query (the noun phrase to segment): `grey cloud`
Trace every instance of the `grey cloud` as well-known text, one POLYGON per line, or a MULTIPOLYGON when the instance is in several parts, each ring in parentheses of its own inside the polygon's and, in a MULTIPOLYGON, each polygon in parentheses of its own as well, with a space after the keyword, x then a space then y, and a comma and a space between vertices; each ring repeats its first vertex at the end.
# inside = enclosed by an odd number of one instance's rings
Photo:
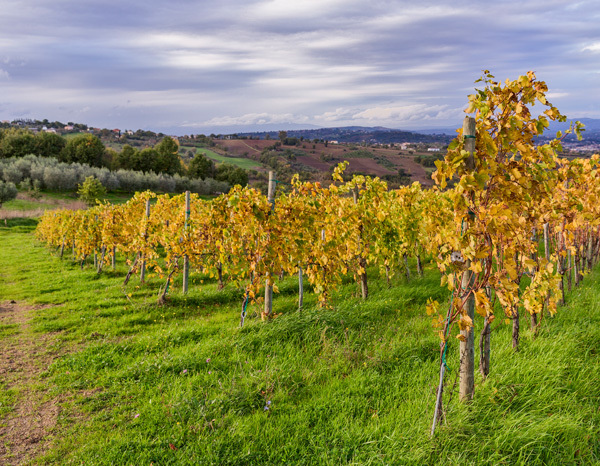
POLYGON ((287 117, 316 124, 352 123, 358 118, 376 124, 418 120, 429 126, 446 125, 459 114, 483 68, 490 69, 499 79, 514 78, 532 68, 563 96, 558 98, 570 113, 580 110, 598 116, 600 36, 594 0, 568 4, 561 0, 506 1, 493 3, 459 0, 450 4, 441 1, 331 0, 306 0, 297 3, 286 0, 197 2, 192 0, 107 2, 6 0, 0 20, 0 43, 5 59, 0 65, 0 83, 11 86, 11 103, 0 110, 0 119, 12 118, 19 109, 29 108, 35 116, 61 119, 61 112, 73 112, 93 124, 113 118, 112 126, 178 126, 185 122, 276 123, 287 117))

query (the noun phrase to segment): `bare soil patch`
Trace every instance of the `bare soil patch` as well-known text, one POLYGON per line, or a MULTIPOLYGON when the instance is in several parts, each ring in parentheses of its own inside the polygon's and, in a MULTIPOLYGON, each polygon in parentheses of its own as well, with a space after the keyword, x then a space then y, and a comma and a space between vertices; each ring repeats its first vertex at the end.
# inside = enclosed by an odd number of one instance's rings
POLYGON ((42 452, 45 444, 49 439, 60 412, 59 400, 47 400, 44 396, 47 390, 40 390, 39 386, 42 381, 40 374, 61 355, 57 345, 56 337, 50 334, 34 334, 29 327, 29 322, 34 312, 50 306, 39 305, 35 306, 10 301, 0 303, 0 325, 18 325, 18 332, 0 339, 0 379, 4 385, 3 389, 14 389, 17 393, 17 401, 14 410, 0 419, 0 465, 17 465, 24 464, 42 452))

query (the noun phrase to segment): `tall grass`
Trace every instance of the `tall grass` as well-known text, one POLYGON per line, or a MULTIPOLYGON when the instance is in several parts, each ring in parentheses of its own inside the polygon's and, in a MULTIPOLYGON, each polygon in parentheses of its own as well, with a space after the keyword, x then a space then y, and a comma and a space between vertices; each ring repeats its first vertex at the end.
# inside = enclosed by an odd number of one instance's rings
POLYGON ((282 282, 274 307, 279 316, 270 323, 260 322, 260 306, 251 306, 245 328, 239 329, 242 292, 230 284, 221 292, 214 281, 196 272, 189 295, 183 296, 176 281, 167 306, 157 307, 158 277, 142 286, 134 279, 126 290, 120 286, 127 267, 121 261, 117 271, 97 275, 91 267, 81 271, 77 265, 54 256, 31 239, 32 220, 9 220, 7 228, 0 224, 0 271, 4 285, 0 289, 0 298, 58 304, 40 311, 34 318, 32 332, 53 334, 70 354, 55 361, 42 375, 47 397, 61 400, 62 415, 51 446, 38 461, 43 464, 451 464, 597 464, 600 460, 600 378, 600 325, 598 273, 589 276, 554 318, 545 317, 538 337, 525 329, 519 353, 512 352, 509 327, 501 323, 493 331, 491 373, 485 382, 478 376, 474 401, 467 406, 458 402, 456 393, 449 399, 458 370, 458 340, 451 344, 446 392, 446 419, 432 440, 429 436, 439 365, 439 340, 423 308, 428 297, 445 300, 448 293, 439 286, 439 274, 429 264, 424 278, 409 282, 396 277, 388 290, 384 279, 373 279, 370 299, 363 303, 357 284, 348 281, 333 297, 331 309, 319 309, 312 293, 305 297, 305 311, 296 311, 296 278, 290 277, 282 282))

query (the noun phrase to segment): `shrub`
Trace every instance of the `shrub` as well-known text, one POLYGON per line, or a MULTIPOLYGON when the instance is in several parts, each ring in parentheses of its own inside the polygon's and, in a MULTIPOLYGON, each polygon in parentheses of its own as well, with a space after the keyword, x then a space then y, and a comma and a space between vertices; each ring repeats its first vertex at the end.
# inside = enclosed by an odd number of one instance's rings
POLYGON ((88 176, 85 180, 79 187, 77 192, 81 200, 83 200, 87 204, 91 206, 96 204, 99 199, 100 198, 106 195, 106 189, 98 179, 92 176, 88 176))

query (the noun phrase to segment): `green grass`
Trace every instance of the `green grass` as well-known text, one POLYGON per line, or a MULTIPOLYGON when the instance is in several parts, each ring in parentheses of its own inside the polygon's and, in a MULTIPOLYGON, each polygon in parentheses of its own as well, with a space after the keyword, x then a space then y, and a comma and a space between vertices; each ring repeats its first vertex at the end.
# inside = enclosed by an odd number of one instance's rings
POLYGON ((258 169, 263 168, 261 164, 253 160, 247 158, 226 156, 218 154, 208 149, 200 148, 196 150, 199 153, 203 153, 209 158, 219 163, 229 163, 240 167, 247 170, 254 169, 258 169))
POLYGON ((53 203, 46 199, 40 198, 39 200, 19 199, 14 199, 3 204, 2 208, 6 210, 25 211, 34 210, 42 208, 49 208, 53 206, 53 203))
MULTIPOLYGON (((476 464, 598 464, 600 460, 600 308, 599 275, 595 272, 569 296, 569 303, 553 318, 545 317, 539 336, 535 339, 523 318, 521 351, 515 354, 510 347, 510 328, 500 323, 492 336, 492 371, 485 383, 477 375, 475 400, 469 406, 458 403, 456 393, 448 406, 446 424, 438 428, 435 439, 429 438, 439 366, 439 341, 424 310, 427 297, 444 301, 448 294, 439 286, 439 274, 429 265, 424 278, 407 281, 395 277, 391 290, 371 271, 370 300, 361 302, 357 285, 349 280, 333 295, 332 309, 317 309, 315 295, 307 293, 304 312, 296 311, 296 278, 285 278, 275 299, 275 310, 282 315, 267 324, 254 317, 260 306, 252 306, 243 329, 238 328, 242 293, 230 284, 221 292, 209 277, 193 273, 191 293, 182 296, 180 279, 173 285, 169 304, 159 308, 155 304, 161 282, 155 277, 142 287, 135 276, 126 290, 121 287, 126 268, 121 257, 117 272, 107 271, 98 277, 89 265, 83 271, 69 260, 60 260, 32 239, 33 220, 9 220, 7 228, 0 224, 0 299, 57 304, 38 311, 30 329, 37 333, 52 333, 72 353, 57 359, 42 375, 47 397, 61 399, 61 413, 52 443, 38 460, 39 464, 239 464, 428 464, 434 465, 476 464)), ((453 339, 449 354, 446 394, 450 394, 458 369, 457 340, 453 339)), ((8 404, 18 401, 18 389, 4 396, 8 404)), ((6 328, 0 338, 12 338, 14 329, 6 328)))

